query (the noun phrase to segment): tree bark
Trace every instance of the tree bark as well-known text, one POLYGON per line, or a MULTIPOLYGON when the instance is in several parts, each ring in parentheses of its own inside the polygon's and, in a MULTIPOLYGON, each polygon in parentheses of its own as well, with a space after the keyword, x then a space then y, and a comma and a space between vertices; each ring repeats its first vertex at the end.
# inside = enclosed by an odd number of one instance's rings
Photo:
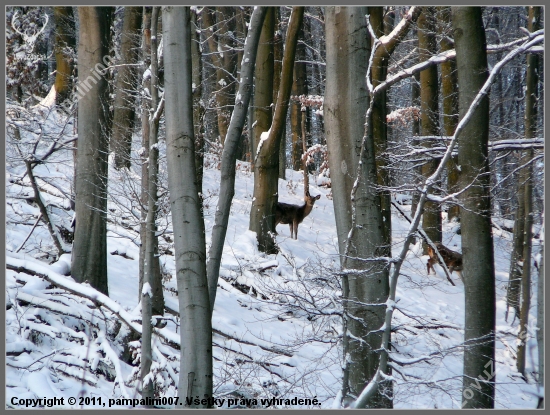
POLYGON ((148 202, 146 222, 145 254, 143 284, 141 295, 142 319, 141 368, 142 398, 154 398, 154 387, 151 377, 145 378, 149 374, 152 361, 152 348, 151 344, 152 326, 151 318, 153 314, 164 315, 164 304, 162 282, 159 268, 158 239, 156 232, 157 203, 158 199, 157 192, 158 164, 158 129, 160 116, 163 108, 159 106, 158 85, 157 30, 159 7, 153 7, 151 22, 151 65, 150 69, 151 75, 151 106, 154 110, 149 116, 149 143, 150 147, 148 165, 148 202))
POLYGON ((261 134, 269 130, 272 120, 273 89, 274 71, 274 50, 273 52, 275 7, 269 7, 264 20, 259 42, 256 58, 254 101, 253 143, 251 159, 254 160, 261 134))
POLYGON ((371 45, 365 42, 368 34, 365 22, 366 8, 328 7, 326 11, 326 45, 327 57, 326 74, 327 78, 324 103, 324 115, 325 135, 327 143, 337 233, 341 264, 343 265, 346 242, 351 227, 352 205, 350 197, 360 154, 361 142, 364 131, 364 117, 369 104, 367 87, 365 81, 371 45))
MULTIPOLYGON (((154 113, 159 118, 163 111, 157 112, 152 104, 153 88, 152 80, 153 76, 152 41, 151 33, 152 25, 152 7, 144 7, 143 20, 142 59, 145 63, 144 71, 149 70, 150 75, 144 79, 142 87, 148 90, 151 98, 143 97, 142 102, 142 145, 143 151, 141 155, 142 160, 141 173, 141 202, 140 249, 139 288, 138 297, 141 302, 145 270, 146 249, 149 232, 147 225, 148 206, 153 197, 155 207, 158 199, 156 190, 150 189, 150 171, 149 166, 151 162, 151 135, 158 137, 159 119, 151 122, 154 113)), ((152 305, 154 315, 164 315, 164 301, 159 256, 155 255, 152 260, 153 268, 150 280, 153 296, 152 305)), ((154 246, 153 251, 158 252, 158 236, 153 239, 154 246)))
MULTIPOLYGON (((307 117, 307 112, 302 112, 300 102, 292 101, 290 111, 291 132, 292 150, 291 154, 292 162, 292 167, 296 172, 302 168, 302 162, 301 157, 303 153, 302 134, 302 117, 307 117)), ((294 77, 291 94, 294 96, 307 95, 306 65, 303 61, 305 58, 305 45, 302 43, 298 43, 296 53, 296 60, 303 60, 300 62, 296 62, 294 66, 294 77)), ((299 36, 303 39, 304 35, 304 31, 302 27, 299 36)))
POLYGON ((78 120, 78 148, 76 172, 76 205, 75 210, 76 220, 71 269, 74 279, 78 282, 89 282, 91 286, 108 295, 106 226, 107 212, 107 167, 109 124, 108 82, 95 68, 105 64, 105 59, 108 55, 112 7, 79 7, 80 30, 78 54, 79 91, 78 120), (86 74, 90 74, 85 80, 86 74))
MULTIPOLYGON (((462 408, 494 408, 494 403, 495 333, 495 279, 493 245, 491 226, 490 181, 488 160, 489 100, 485 95, 473 114, 471 120, 465 127, 459 143, 460 187, 464 190, 460 197, 462 205, 461 212, 462 248, 464 268, 463 272, 465 283, 465 340, 462 408), (483 377, 479 387, 471 387, 472 381, 483 377)), ((458 75, 458 83, 460 87, 459 108, 461 118, 465 115, 474 99, 484 84, 488 77, 485 33, 482 18, 482 11, 480 7, 452 7, 452 21, 455 44, 458 75)))
POLYGON ((278 198, 279 149, 282 135, 286 126, 286 119, 292 83, 292 74, 296 48, 298 32, 302 24, 304 7, 295 7, 292 12, 287 32, 287 36, 285 44, 281 76, 281 82, 272 124, 266 139, 258 145, 254 166, 254 197, 251 210, 250 225, 250 230, 256 232, 259 248, 263 253, 276 253, 277 249, 273 235, 275 228, 275 210, 278 198))
POLYGON ((142 19, 142 7, 132 7, 128 6, 124 8, 122 33, 121 34, 121 59, 116 80, 116 92, 114 104, 113 127, 111 142, 111 150, 115 152, 114 162, 117 169, 131 166, 131 160, 130 155, 131 151, 132 135, 134 127, 135 111, 135 91, 138 84, 137 79, 138 74, 137 65, 139 55, 138 42, 142 19))
MULTIPOLYGON (((458 122, 458 90, 456 68, 456 60, 449 60, 441 64, 441 83, 443 132, 447 136, 453 136, 458 122)), ((451 22, 451 10, 449 6, 438 7, 438 29, 440 37, 440 51, 443 52, 453 49, 453 45, 446 36, 447 34, 447 28, 451 22)), ((449 193, 456 193, 458 189, 459 170, 458 169, 458 156, 454 156, 449 161, 447 165, 447 188, 449 193)), ((460 207, 456 204, 450 204, 447 214, 448 220, 459 220, 460 207)))
MULTIPOLYGON (((541 241, 540 252, 541 258, 538 272, 537 295, 537 335, 536 333, 538 350, 538 383, 541 389, 544 390, 544 359, 545 357, 544 342, 544 280, 545 276, 544 271, 544 236, 541 241)), ((538 408, 544 408, 544 398, 539 398, 538 408)), ((544 235, 544 215, 541 231, 541 235, 544 235)))
MULTIPOLYGON (((430 136, 439 135, 438 86, 438 75, 436 65, 420 72, 421 123, 421 135, 426 136, 430 136)), ((419 58, 420 62, 428 60, 432 56, 436 54, 436 38, 435 7, 425 7, 418 19, 418 34, 419 58)), ((441 212, 439 203, 427 200, 423 214, 422 227, 431 240, 435 242, 441 242, 442 233, 441 212)), ((421 169, 422 176, 426 178, 430 177, 436 169, 438 164, 437 160, 433 160, 425 163, 421 169)), ((424 241, 423 245, 425 254, 427 254, 427 245, 424 241)), ((432 145, 429 141, 425 141, 424 146, 429 147, 432 145)))
POLYGON ((75 49, 76 45, 75 34, 75 25, 72 7, 64 7, 58 6, 53 8, 54 12, 55 32, 55 43, 54 50, 56 62, 56 75, 55 80, 56 100, 56 104, 60 105, 71 96, 72 88, 73 63, 71 57, 67 55, 65 48, 75 49))
MULTIPOLYGON (((369 102, 365 79, 370 48, 365 18, 366 7, 326 7, 326 21, 327 81, 324 104, 325 133, 327 141, 341 264, 343 270, 344 328, 343 344, 344 364, 342 398, 345 406, 353 395, 357 396, 377 372, 381 337, 377 331, 383 324, 385 309, 383 304, 388 294, 388 270, 385 262, 365 260, 382 254, 384 242, 380 196, 377 190, 377 181, 374 138, 372 130, 365 132, 364 119, 369 102)), ((391 383, 383 383, 366 405, 370 407, 391 407, 391 383)), ((372 119, 368 119, 367 124, 372 126, 372 119)))
POLYGON ((200 31, 199 22, 199 17, 196 10, 191 10, 192 36, 192 42, 191 46, 192 56, 192 74, 193 96, 193 121, 195 137, 195 153, 199 193, 202 194, 202 186, 203 178, 205 142, 204 139, 204 118, 206 110, 202 96, 203 91, 202 62, 202 52, 200 31))
MULTIPOLYGON (((165 6, 162 10, 165 59, 166 128, 168 181, 173 222, 179 307, 181 319, 181 359, 178 394, 182 402, 187 397, 211 398, 213 393, 212 376, 212 331, 210 305, 206 272, 206 253, 204 224, 201 202, 198 192, 194 154, 195 146, 193 124, 192 90, 191 35, 190 8, 165 6), (188 180, 180 180, 183 176, 188 180)), ((187 406, 204 408, 208 405, 192 405, 187 406)))
MULTIPOLYGON (((533 182, 533 169, 531 161, 533 157, 533 150, 531 149, 525 152, 521 160, 522 165, 528 163, 520 175, 521 181, 524 185, 525 189, 524 201, 525 205, 524 212, 523 263, 523 270, 521 284, 522 298, 519 329, 520 337, 520 342, 517 353, 517 370, 525 377, 525 370, 528 335, 527 331, 529 315, 531 291, 531 264, 532 242, 533 208, 532 204, 533 182)), ((538 84, 539 79, 538 74, 539 59, 537 54, 529 53, 527 57, 525 107, 525 139, 536 137, 537 133, 537 120, 538 84)), ((528 6, 528 30, 533 33, 541 28, 541 11, 540 7, 528 6)))
POLYGON ((261 34, 263 30, 262 25, 269 7, 257 7, 253 11, 248 31, 240 77, 241 80, 233 113, 229 127, 222 155, 221 168, 221 179, 219 196, 214 225, 212 232, 212 240, 209 252, 207 270, 211 310, 214 308, 220 267, 230 210, 235 188, 235 177, 236 171, 235 164, 242 139, 242 133, 246 119, 249 102, 253 86, 254 70, 257 59, 256 55, 261 34))

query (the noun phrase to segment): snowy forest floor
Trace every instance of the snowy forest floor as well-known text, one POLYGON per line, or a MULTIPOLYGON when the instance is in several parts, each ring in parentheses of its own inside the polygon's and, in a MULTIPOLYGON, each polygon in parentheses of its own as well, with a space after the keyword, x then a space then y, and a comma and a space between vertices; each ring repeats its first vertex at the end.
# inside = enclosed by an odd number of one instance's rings
MULTIPOLYGON (((43 124, 51 139, 70 140, 73 122, 50 113, 46 122, 35 114, 34 120, 19 126, 26 131, 18 145, 7 145, 6 209, 6 263, 6 407, 13 407, 12 398, 23 399, 65 397, 65 408, 109 408, 109 399, 141 397, 135 386, 139 377, 139 338, 121 319, 140 331, 141 317, 138 299, 139 241, 139 207, 133 195, 139 194, 139 167, 132 167, 131 171, 109 170, 108 274, 110 299, 102 299, 91 287, 73 283, 70 274, 70 253, 51 265, 53 242, 42 222, 30 233, 39 215, 39 208, 28 200, 33 195, 22 158, 27 154, 44 154, 52 143, 45 138, 34 147, 38 134, 36 125, 43 124), (81 404, 67 405, 68 397, 102 397, 102 404, 81 404)), ((330 408, 340 388, 341 360, 340 282, 338 275, 337 237, 330 188, 315 185, 323 181, 311 175, 310 194, 322 196, 299 229, 299 240, 292 240, 287 225, 278 226, 279 255, 265 255, 258 252, 255 235, 248 230, 254 178, 247 163, 238 162, 237 178, 213 319, 214 389, 216 398, 239 401, 232 407, 266 407, 265 399, 317 398, 319 405, 294 405, 283 402, 270 407, 330 408)), ((401 272, 392 339, 394 369, 394 408, 460 408, 462 391, 462 348, 464 317, 464 286, 456 274, 452 276, 456 286, 451 286, 438 265, 436 275, 426 275, 426 256, 422 256, 419 240, 410 251, 401 272)), ((511 224, 494 217, 494 244, 496 279, 496 386, 495 407, 500 408, 536 408, 537 400, 536 301, 531 301, 527 355, 527 380, 516 371, 516 356, 518 321, 505 320, 505 299, 512 239, 511 224)), ((161 198, 160 245, 166 308, 166 327, 156 330, 153 369, 159 397, 175 397, 179 365, 178 303, 170 220, 165 195, 161 198)), ((58 152, 34 169, 45 201, 57 226, 68 228, 72 217, 68 200, 74 171, 71 148, 58 152)), ((207 245, 210 239, 219 188, 220 176, 215 155, 207 156, 203 185, 207 245)), ((279 201, 302 204, 303 173, 287 170, 287 180, 279 180, 279 201)), ((392 213, 393 253, 398 252, 409 225, 395 209, 392 213)), ((460 252, 461 242, 457 223, 447 221, 444 213, 443 245, 460 252)), ((410 213, 410 197, 395 196, 405 212, 410 213)), ((532 282, 532 298, 536 298, 536 272, 532 282)), ((161 159, 161 180, 165 180, 166 170, 161 159)), ((533 253, 539 253, 538 239, 534 239, 533 253)))

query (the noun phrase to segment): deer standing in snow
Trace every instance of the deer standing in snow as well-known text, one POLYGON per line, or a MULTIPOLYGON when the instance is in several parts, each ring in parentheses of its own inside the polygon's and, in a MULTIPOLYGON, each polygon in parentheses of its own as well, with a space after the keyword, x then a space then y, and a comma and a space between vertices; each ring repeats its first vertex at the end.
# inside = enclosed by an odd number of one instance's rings
MULTIPOLYGON (((450 274, 454 271, 456 271, 460 278, 463 280, 462 273, 463 266, 462 265, 462 254, 451 250, 446 247, 440 243, 437 242, 434 244, 437 249, 442 259, 444 260, 445 264, 449 270, 450 274)), ((428 244, 428 252, 429 258, 427 262, 427 271, 429 275, 431 270, 433 270, 434 274, 436 273, 434 267, 433 267, 436 263, 442 265, 437 254, 433 248, 428 244)))
POLYGON ((276 220, 275 227, 280 223, 285 224, 289 224, 291 236, 292 238, 297 240, 298 227, 305 217, 309 215, 315 203, 320 197, 319 195, 312 197, 307 190, 304 198, 305 204, 301 206, 278 202, 276 209, 276 220))

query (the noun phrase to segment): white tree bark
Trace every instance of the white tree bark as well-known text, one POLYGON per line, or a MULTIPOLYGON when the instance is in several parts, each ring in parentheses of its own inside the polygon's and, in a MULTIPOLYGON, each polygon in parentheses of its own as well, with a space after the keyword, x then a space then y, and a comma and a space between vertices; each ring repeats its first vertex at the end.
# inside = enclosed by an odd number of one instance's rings
POLYGON ((191 403, 187 403, 185 399, 195 397, 212 398, 212 333, 210 305, 206 272, 206 253, 204 224, 196 176, 195 161, 195 150, 192 107, 192 90, 190 12, 189 7, 175 7, 167 6, 162 8, 165 67, 166 126, 168 181, 173 224, 179 306, 181 321, 181 360, 179 386, 179 396, 186 406, 197 407, 191 403))

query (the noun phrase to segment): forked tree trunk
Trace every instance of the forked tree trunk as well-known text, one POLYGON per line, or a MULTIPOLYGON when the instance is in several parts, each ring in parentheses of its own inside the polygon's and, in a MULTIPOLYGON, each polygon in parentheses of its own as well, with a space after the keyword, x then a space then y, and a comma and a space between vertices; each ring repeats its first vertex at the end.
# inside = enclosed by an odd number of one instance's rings
MULTIPOLYGON (((460 186, 464 190, 460 198, 462 204, 461 215, 461 226, 465 289, 465 336, 462 408, 494 408, 494 379, 495 360, 495 280, 493 243, 491 228, 490 178, 488 161, 489 99, 486 95, 481 101, 460 137, 458 150, 459 164, 461 169, 460 186), (482 376, 487 382, 473 383, 482 376)), ((482 19, 482 11, 480 7, 452 7, 452 22, 457 58, 458 82, 460 86, 459 107, 461 119, 465 114, 487 79, 487 62, 485 32, 482 19)))
POLYGON ((178 390, 178 395, 185 406, 205 408, 207 405, 186 404, 185 397, 211 398, 213 393, 212 376, 212 335, 211 316, 206 269, 206 253, 204 224, 201 201, 198 192, 194 154, 195 146, 193 124, 191 42, 190 7, 176 7, 166 6, 162 8, 165 67, 166 127, 168 182, 173 223, 179 308, 181 319, 181 359, 178 390))
POLYGON ((76 169, 76 205, 75 210, 76 220, 71 269, 73 278, 78 282, 86 282, 108 296, 106 223, 107 217, 107 166, 109 127, 108 83, 104 76, 96 70, 96 65, 105 65, 105 58, 108 54, 109 50, 111 16, 113 11, 111 7, 79 7, 80 31, 79 35, 78 62, 79 83, 81 94, 78 107, 78 149, 76 169))
POLYGON ((264 253, 276 253, 277 249, 273 235, 275 228, 275 210, 278 198, 279 151, 281 140, 281 136, 284 132, 292 82, 292 74, 296 48, 298 32, 302 24, 304 7, 294 7, 290 18, 284 52, 280 86, 272 124, 266 139, 261 141, 258 147, 254 168, 254 196, 250 219, 250 230, 256 232, 259 248, 264 253))

